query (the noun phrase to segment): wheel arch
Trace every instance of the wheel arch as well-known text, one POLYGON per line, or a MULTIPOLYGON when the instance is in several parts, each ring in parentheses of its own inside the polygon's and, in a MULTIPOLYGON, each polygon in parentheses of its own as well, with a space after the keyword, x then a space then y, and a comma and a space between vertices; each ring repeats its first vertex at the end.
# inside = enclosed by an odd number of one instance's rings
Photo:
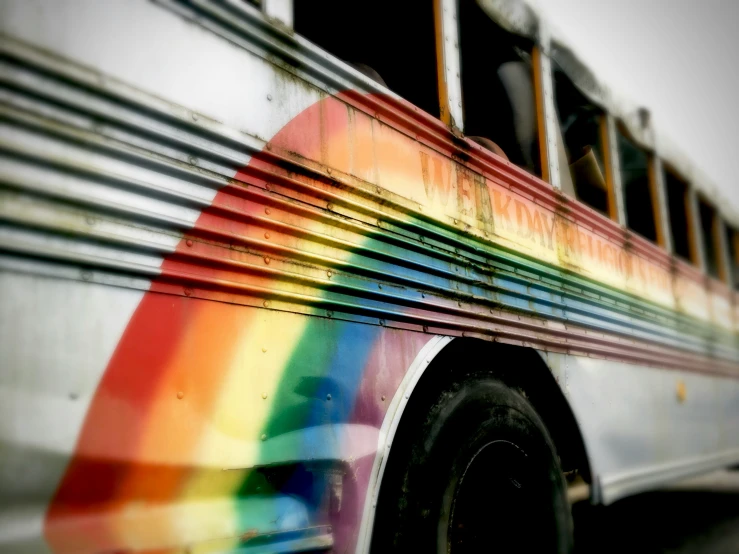
POLYGON ((392 457, 392 443, 399 426, 414 414, 430 406, 431 399, 440 386, 450 380, 463 380, 471 375, 488 374, 493 378, 518 391, 530 402, 544 423, 553 440, 563 468, 566 472, 576 470, 586 483, 591 483, 591 470, 585 443, 575 416, 563 391, 542 355, 536 349, 466 337, 459 338, 436 336, 421 350, 407 372, 392 400, 382 425, 377 451, 367 492, 356 552, 362 554, 369 552, 374 526, 376 508, 386 467, 392 457))

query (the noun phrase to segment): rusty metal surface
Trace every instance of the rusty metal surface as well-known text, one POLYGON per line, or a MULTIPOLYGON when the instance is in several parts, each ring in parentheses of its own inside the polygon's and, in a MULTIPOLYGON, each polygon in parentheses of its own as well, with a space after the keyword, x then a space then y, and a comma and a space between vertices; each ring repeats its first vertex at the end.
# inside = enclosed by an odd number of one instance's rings
MULTIPOLYGON (((4 165, 7 201, 3 203, 8 218, 21 218, 27 230, 5 229, 7 250, 18 253, 39 253, 53 233, 70 232, 84 240, 56 237, 43 257, 88 264, 100 271, 123 269, 138 275, 158 274, 157 269, 143 270, 148 256, 166 254, 218 188, 234 200, 215 208, 214 216, 224 221, 249 221, 248 234, 235 236, 224 231, 221 222, 198 230, 177 269, 160 274, 174 286, 189 287, 195 297, 221 291, 232 299, 254 305, 262 303, 249 297, 272 297, 275 308, 304 311, 310 306, 332 311, 343 317, 373 318, 450 333, 495 333, 497 337, 555 349, 691 368, 710 351, 720 357, 708 370, 729 371, 737 357, 731 336, 715 328, 702 334, 682 316, 659 308, 480 241, 458 228, 435 224, 391 192, 349 188, 352 178, 296 161, 277 149, 260 154, 263 164, 240 175, 238 184, 229 176, 249 158, 236 152, 251 145, 248 139, 235 142, 233 130, 212 134, 219 126, 184 115, 174 119, 164 111, 154 119, 121 110, 103 97, 90 97, 89 91, 68 85, 45 86, 48 76, 6 63, 5 74, 23 87, 8 94, 4 138, 7 161, 4 165), (145 254, 115 253, 118 248, 139 248, 135 234, 149 238, 145 254), (261 209, 245 214, 228 206, 239 199, 261 209), (216 264, 223 268, 218 278, 195 267, 216 264), (225 255, 224 246, 243 252, 237 259, 225 255), (270 289, 259 285, 259 277, 276 280, 270 289), (311 176, 311 182, 288 176, 299 171, 311 176), (245 273, 257 277, 247 284, 238 276, 245 273), (84 106, 87 117, 74 114, 84 106), (164 140, 151 141, 152 132, 164 140), (92 240, 108 244, 87 245, 92 240), (680 345, 685 352, 670 351, 680 345)), ((22 58, 29 51, 12 46, 22 58)))

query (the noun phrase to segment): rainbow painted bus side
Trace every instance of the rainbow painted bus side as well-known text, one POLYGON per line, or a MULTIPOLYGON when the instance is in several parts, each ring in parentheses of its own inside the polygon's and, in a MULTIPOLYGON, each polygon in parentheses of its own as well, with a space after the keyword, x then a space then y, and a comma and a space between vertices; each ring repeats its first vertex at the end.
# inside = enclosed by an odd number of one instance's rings
MULTIPOLYGON (((13 84, 3 108, 3 155, 9 160, 2 185, 2 301, 3 349, 13 367, 2 372, 3 418, 20 422, 16 428, 0 427, 0 454, 11 468, 31 454, 36 459, 33 520, 26 535, 0 534, 0 550, 30 543, 53 552, 205 552, 319 549, 348 552, 363 548, 359 536, 391 406, 408 371, 435 338, 484 339, 537 349, 549 364, 580 422, 596 475, 615 481, 627 472, 706 454, 739 459, 736 402, 739 398, 739 313, 736 293, 471 142, 455 137, 439 122, 400 99, 372 91, 360 78, 325 92, 314 77, 224 40, 226 24, 216 11, 204 15, 209 31, 164 7, 142 2, 105 11, 92 2, 69 8, 39 1, 49 19, 40 22, 20 1, 0 12, 3 27, 7 77, 13 84), (609 451, 607 418, 588 418, 588 399, 604 393, 601 378, 616 384, 613 391, 650 390, 632 406, 665 406, 677 425, 698 414, 722 423, 713 442, 658 449, 633 466, 609 451), (210 82, 227 79, 228 63, 193 74, 171 68, 184 81, 166 85, 152 75, 165 58, 175 65, 182 54, 155 37, 142 38, 147 61, 116 68, 126 49, 118 21, 121 16, 169 28, 171 41, 216 59, 231 60, 269 81, 268 117, 260 129, 259 107, 210 82), (98 53, 52 31, 54 21, 69 9, 103 46, 98 53), (67 372, 83 366, 97 342, 109 344, 78 382, 67 372), (61 307, 53 313, 33 301, 52 292, 61 307), (74 431, 62 441, 51 436, 55 421, 74 431), (674 381, 687 386, 689 402, 674 399, 674 381), (52 390, 41 390, 45 374, 52 390)), ((244 7, 243 25, 268 25, 244 7)), ((240 39, 258 47, 264 39, 246 29, 240 39)), ((654 430, 671 441, 679 431, 668 425, 654 430)), ((16 477, 6 470, 0 484, 9 486, 16 477)))

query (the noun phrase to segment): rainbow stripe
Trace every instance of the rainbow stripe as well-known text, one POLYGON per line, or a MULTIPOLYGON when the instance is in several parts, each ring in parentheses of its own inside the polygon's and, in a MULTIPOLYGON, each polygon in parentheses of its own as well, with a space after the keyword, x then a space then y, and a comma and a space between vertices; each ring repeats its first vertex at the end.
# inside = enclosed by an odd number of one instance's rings
MULTIPOLYGON (((48 511, 45 528, 46 541, 56 553, 115 551, 170 552, 187 545, 191 552, 223 551, 276 534, 330 526, 336 552, 349 552, 355 546, 383 417, 407 369, 430 338, 430 334, 334 319, 310 307, 302 314, 246 306, 228 291, 182 289, 171 276, 189 275, 213 283, 224 282, 270 291, 276 281, 267 276, 238 270, 238 264, 253 264, 255 254, 224 244, 224 237, 254 237, 253 219, 269 215, 269 209, 243 195, 244 187, 271 188, 270 175, 282 175, 328 194, 336 190, 307 171, 295 174, 269 161, 268 151, 235 175, 236 183, 225 186, 162 265, 162 278, 154 281, 132 317, 103 376, 89 410, 71 462, 48 511), (227 259, 229 267, 208 262, 214 259, 227 259)), ((646 259, 650 246, 638 241, 620 250, 616 239, 597 230, 604 225, 592 213, 577 214, 586 224, 574 223, 550 210, 551 194, 519 172, 510 171, 497 183, 351 106, 352 94, 326 98, 298 115, 269 142, 268 150, 281 152, 311 170, 328 167, 343 175, 394 193, 427 217, 488 238, 491 234, 502 247, 601 282, 644 299, 650 310, 675 310, 675 298, 670 292, 671 275, 661 262, 646 259)), ((512 334, 501 316, 496 323, 465 323, 514 341, 556 345, 556 340, 538 333, 539 320, 521 314, 514 323, 525 330, 512 334)), ((493 300, 512 306, 564 317, 562 297, 551 293, 551 303, 535 307, 512 287, 493 300)), ((681 302, 697 306, 683 311, 705 320, 706 290, 687 287, 693 276, 677 276, 676 283, 686 283, 681 302)), ((467 321, 461 302, 444 297, 426 309, 445 309, 445 324, 467 321)), ((278 222, 319 234, 326 231, 319 222, 285 211, 278 222)), ((365 263, 349 249, 335 249, 330 256, 340 264, 365 263)), ((281 232, 265 241, 281 240, 280 246, 299 249, 301 238, 281 232)), ((714 322, 729 329, 733 326, 729 307, 714 309, 714 322)), ((397 276, 404 268, 377 259, 371 269, 397 276)), ((437 270, 424 284, 450 288, 450 279, 437 270)), ((641 357, 667 357, 650 344, 641 357)), ((627 327, 633 325, 623 317, 613 324, 603 317, 602 325, 627 327)), ((394 306, 421 319, 431 312, 394 306)), ((310 200, 303 190, 291 191, 292 201, 310 200)), ((550 332, 577 333, 577 325, 570 329, 553 327, 550 332)), ((582 343, 588 353, 604 346, 582 343)), ((498 318, 496 311, 484 308, 485 317, 498 318)), ((631 348, 614 340, 612 347, 631 348)), ((293 284, 295 295, 304 290, 293 284)))
MULTIPOLYGON (((331 524, 336 547, 353 547, 385 409, 411 361, 429 337, 380 327, 254 308, 173 294, 167 282, 154 282, 135 312, 107 368, 90 407, 71 462, 47 514, 45 536, 55 553, 127 550, 162 551, 189 543, 197 552, 221 550, 263 534, 331 524), (329 513, 326 477, 338 471, 342 481, 341 510, 329 513), (398 357, 388 363, 388 352, 398 357)), ((328 107, 344 109, 340 102, 325 101, 301 114, 271 141, 308 158, 321 158, 310 130, 332 135, 336 129, 316 124, 328 107)), ((222 190, 199 218, 191 235, 214 227, 232 234, 248 233, 246 223, 220 218, 217 208, 226 206, 248 215, 255 205, 222 190)), ((175 254, 163 261, 162 270, 206 273, 211 278, 245 279, 227 272, 189 264, 175 254)), ((222 249, 183 237, 176 252, 222 249)), ((254 184, 253 172, 247 168, 235 178, 254 184)), ((344 122, 329 117, 338 127, 344 122)))

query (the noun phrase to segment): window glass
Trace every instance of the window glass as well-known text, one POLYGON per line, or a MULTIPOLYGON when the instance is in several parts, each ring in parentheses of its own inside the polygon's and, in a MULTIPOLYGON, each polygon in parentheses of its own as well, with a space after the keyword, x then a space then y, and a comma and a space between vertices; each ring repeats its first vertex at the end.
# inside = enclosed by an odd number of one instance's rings
POLYGON ((492 21, 475 0, 459 0, 459 10, 462 90, 465 134, 470 138, 498 153, 498 149, 513 163, 537 175, 541 174, 539 153, 537 120, 531 55, 533 44, 504 30, 492 21))
POLYGON ((579 200, 604 214, 608 213, 608 199, 601 130, 604 115, 601 109, 588 100, 572 83, 568 77, 555 64, 553 73, 554 79, 555 104, 559 123, 559 142, 560 176, 562 191, 572 191, 579 200))
POLYGON ((646 238, 655 242, 657 238, 649 176, 649 155, 628 137, 624 129, 620 128, 617 134, 618 147, 627 227, 646 238))
POLYGON ((433 3, 427 0, 418 0, 359 2, 343 0, 294 0, 294 30, 298 33, 430 114, 439 117, 439 107, 436 65, 436 50, 433 3))
POLYGON ((673 171, 666 167, 665 168, 664 178, 669 220, 674 253, 685 260, 692 261, 690 246, 689 222, 687 208, 687 196, 688 188, 687 183, 683 180, 673 171))

